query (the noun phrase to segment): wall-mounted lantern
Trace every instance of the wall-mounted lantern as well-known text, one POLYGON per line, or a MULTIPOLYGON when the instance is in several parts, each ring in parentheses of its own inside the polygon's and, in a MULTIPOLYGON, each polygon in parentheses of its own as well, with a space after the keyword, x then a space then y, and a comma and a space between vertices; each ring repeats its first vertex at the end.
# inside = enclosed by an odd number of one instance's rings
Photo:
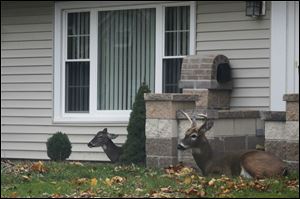
POLYGON ((246 1, 246 16, 255 17, 257 17, 265 15, 266 6, 265 3, 267 2, 263 1, 246 1))

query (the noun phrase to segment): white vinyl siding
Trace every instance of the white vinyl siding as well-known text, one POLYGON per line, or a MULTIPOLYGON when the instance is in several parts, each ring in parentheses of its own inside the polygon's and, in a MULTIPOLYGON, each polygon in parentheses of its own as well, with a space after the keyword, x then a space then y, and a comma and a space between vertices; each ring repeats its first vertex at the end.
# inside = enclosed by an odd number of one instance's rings
MULTIPOLYGON (((101 148, 88 148, 86 145, 98 131, 106 127, 112 133, 121 135, 115 141, 119 145, 125 142, 127 133, 126 129, 127 123, 98 123, 94 122, 86 123, 75 122, 66 124, 53 123, 53 58, 54 2, 44 1, 7 1, 1 3, 1 128, 1 158, 48 159, 46 152, 46 140, 58 130, 68 134, 73 145, 71 160, 89 160, 108 161, 107 157, 101 148)), ((263 109, 269 109, 269 90, 270 84, 269 79, 270 49, 270 24, 269 20, 270 10, 267 10, 267 15, 261 20, 254 20, 248 17, 244 16, 245 2, 197 2, 197 53, 207 52, 216 53, 222 53, 229 57, 233 68, 234 84, 234 90, 231 104, 232 108, 263 109)), ((87 2, 81 2, 84 6, 87 2)))
POLYGON ((259 19, 255 19, 245 16, 245 1, 202 1, 197 3, 197 23, 196 50, 197 54, 223 54, 229 58, 232 66, 233 84, 233 88, 231 104, 231 109, 263 109, 268 110, 270 105, 270 84, 269 80, 270 74, 270 2, 267 2, 267 8, 266 15, 259 19))
POLYGON ((45 1, 29 2, 7 2, 1 2, 1 108, 1 158, 34 159, 48 159, 46 149, 46 141, 54 132, 61 131, 67 133, 72 143, 72 153, 70 157, 71 160, 90 160, 107 161, 109 160, 101 148, 94 148, 90 149, 87 144, 94 136, 97 132, 105 127, 112 133, 121 135, 115 140, 118 145, 125 143, 127 133, 126 128, 127 124, 123 123, 114 125, 108 124, 53 124, 53 35, 54 3, 45 1))

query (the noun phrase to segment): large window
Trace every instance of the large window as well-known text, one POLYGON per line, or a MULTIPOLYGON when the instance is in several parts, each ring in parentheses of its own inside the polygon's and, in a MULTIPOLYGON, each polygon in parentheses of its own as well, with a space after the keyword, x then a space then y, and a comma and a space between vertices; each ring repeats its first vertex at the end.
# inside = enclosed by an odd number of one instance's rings
POLYGON ((152 91, 154 90, 155 62, 155 8, 150 8, 148 9, 120 10, 114 11, 107 11, 99 12, 98 16, 98 85, 97 110, 126 110, 131 109, 132 104, 138 89, 143 81, 149 86, 152 91))
POLYGON ((179 2, 150 4, 145 2, 145 6, 137 5, 133 2, 120 2, 126 6, 109 6, 110 2, 106 2, 104 7, 100 2, 55 2, 55 54, 54 59, 55 63, 54 78, 54 121, 105 121, 109 122, 116 118, 115 122, 122 121, 127 121, 138 89, 144 81, 154 94, 163 92, 172 93, 180 92, 178 85, 180 75, 182 59, 193 52, 193 46, 191 41, 194 37, 191 30, 191 24, 196 23, 191 18, 191 8, 192 2, 179 2))

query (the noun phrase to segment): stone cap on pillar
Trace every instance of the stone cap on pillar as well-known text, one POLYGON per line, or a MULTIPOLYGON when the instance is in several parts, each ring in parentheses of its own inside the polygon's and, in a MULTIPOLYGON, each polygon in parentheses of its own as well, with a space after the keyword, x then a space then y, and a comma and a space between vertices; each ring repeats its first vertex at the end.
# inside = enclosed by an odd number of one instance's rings
POLYGON ((293 94, 285 94, 283 97, 283 101, 292 102, 299 102, 299 94, 295 94, 297 93, 293 94))
POLYGON ((199 99, 199 96, 197 95, 189 94, 171 93, 164 93, 160 94, 154 93, 145 93, 144 96, 144 100, 147 101, 189 101, 193 102, 199 99))

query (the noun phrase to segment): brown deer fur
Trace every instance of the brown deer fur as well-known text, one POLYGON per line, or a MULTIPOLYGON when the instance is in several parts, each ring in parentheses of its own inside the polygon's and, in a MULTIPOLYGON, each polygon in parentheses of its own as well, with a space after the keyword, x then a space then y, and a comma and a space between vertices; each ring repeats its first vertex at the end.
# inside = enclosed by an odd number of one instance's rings
POLYGON ((219 175, 224 174, 228 176, 233 176, 242 175, 246 177, 259 178, 269 177, 274 176, 279 176, 287 174, 287 170, 285 165, 283 161, 274 155, 269 152, 255 150, 249 151, 241 151, 234 153, 229 153, 219 156, 215 153, 205 135, 205 134, 213 125, 213 121, 208 119, 206 115, 199 115, 205 119, 204 123, 199 127, 197 128, 195 116, 192 120, 186 113, 182 112, 188 119, 191 123, 191 127, 187 130, 185 136, 181 141, 177 148, 180 150, 184 150, 192 147, 192 154, 194 159, 198 166, 201 170, 204 175, 219 175))

